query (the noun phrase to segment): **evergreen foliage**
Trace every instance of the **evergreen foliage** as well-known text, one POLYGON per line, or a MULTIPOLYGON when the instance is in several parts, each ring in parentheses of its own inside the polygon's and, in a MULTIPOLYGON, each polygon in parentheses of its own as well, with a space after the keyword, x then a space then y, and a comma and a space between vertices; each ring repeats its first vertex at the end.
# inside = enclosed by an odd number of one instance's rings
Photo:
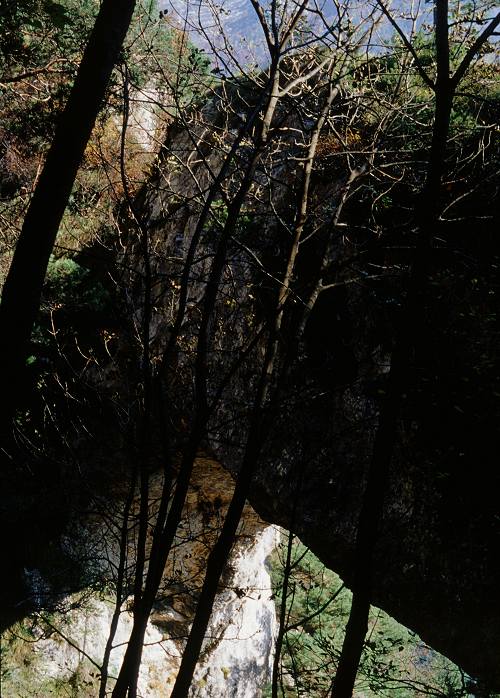
MULTIPOLYGON (((320 698, 328 694, 336 668, 351 604, 352 595, 334 572, 325 568, 321 561, 299 541, 294 539, 291 572, 287 593, 287 612, 285 640, 281 659, 280 698, 305 697, 320 698)), ((355 695, 365 698, 415 698, 426 695, 442 698, 455 698, 494 697, 493 693, 485 692, 457 666, 422 642, 419 637, 398 623, 381 610, 373 607, 370 614, 369 625, 355 688, 355 695)), ((282 542, 271 563, 274 593, 278 610, 282 598, 285 561, 285 544, 282 542)), ((270 697, 271 691, 267 687, 265 695, 270 697)))

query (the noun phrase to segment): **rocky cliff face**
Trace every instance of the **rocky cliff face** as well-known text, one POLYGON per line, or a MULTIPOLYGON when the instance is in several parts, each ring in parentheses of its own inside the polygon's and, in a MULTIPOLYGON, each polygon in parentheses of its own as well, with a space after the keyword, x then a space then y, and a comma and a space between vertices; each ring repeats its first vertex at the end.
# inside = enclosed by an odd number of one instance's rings
MULTIPOLYGON (((473 675, 500 687, 500 571, 498 563, 500 532, 495 493, 498 489, 498 470, 494 464, 496 411, 481 419, 484 372, 489 370, 483 360, 493 334, 481 319, 488 295, 473 293, 468 271, 447 261, 431 273, 431 286, 440 290, 429 300, 428 322, 403 406, 402 421, 384 508, 383 526, 376 552, 374 602, 473 675), (455 289, 451 305, 450 284, 455 289)), ((267 520, 293 529, 321 560, 350 583, 356 525, 393 338, 393 314, 401 290, 397 279, 386 277, 379 285, 347 283, 354 249, 339 235, 333 253, 337 266, 348 270, 336 278, 338 287, 324 294, 309 318, 304 341, 296 355, 278 406, 270 414, 271 425, 251 495, 252 506, 267 520)), ((252 205, 245 210, 247 231, 243 244, 231 244, 220 296, 209 380, 213 392, 257 318, 265 316, 280 253, 285 244, 279 221, 291 218, 289 193, 297 190, 297 172, 284 166, 294 147, 281 145, 278 162, 263 164, 259 188, 265 179, 274 208, 271 214, 256 189, 252 205)), ((177 260, 188 248, 201 204, 185 194, 210 183, 209 166, 216 171, 222 157, 218 133, 223 130, 231 142, 239 115, 222 113, 215 97, 204 113, 205 122, 199 124, 200 139, 195 148, 184 130, 171 131, 158 177, 153 179, 142 200, 144 217, 154 239, 156 272, 172 279, 156 314, 157 341, 169 331, 178 297, 174 279, 178 278, 177 260)), ((207 446, 224 466, 236 473, 241 461, 249 411, 263 349, 258 347, 235 373, 209 426, 207 446)), ((189 353, 213 245, 216 226, 205 234, 198 248, 188 298, 183 348, 172 379, 189 415, 193 370, 189 353)), ((310 227, 326 225, 342 191, 342 169, 320 162, 312 194, 316 215, 310 227)), ((371 265, 400 264, 379 248, 356 272, 369 276, 371 265)), ((299 266, 297 286, 306 287, 315 252, 310 248, 299 266)))
MULTIPOLYGON (((403 403, 402 416, 375 560, 374 602, 474 676, 500 687, 500 589, 497 442, 499 411, 492 398, 496 393, 497 300, 500 290, 487 258, 493 250, 464 242, 460 255, 443 250, 445 261, 433 266, 425 330, 403 403), (488 269, 479 285, 476 269, 488 269)), ((344 228, 333 230, 332 266, 323 279, 331 288, 323 294, 308 319, 303 339, 289 363, 279 397, 268 413, 266 437, 249 500, 264 520, 294 530, 321 560, 350 584, 356 526, 394 334, 394 316, 401 299, 400 267, 406 265, 408 240, 391 234, 380 245, 344 235, 344 228), (373 278, 373 268, 389 270, 373 278)), ((216 313, 208 373, 209 397, 220 396, 203 445, 210 457, 198 461, 178 545, 165 572, 166 582, 151 620, 141 687, 152 692, 150 681, 168 696, 167 679, 176 670, 207 556, 228 499, 229 481, 217 462, 236 475, 241 462, 256 385, 265 350, 262 341, 248 347, 248 339, 269 321, 276 281, 282 273, 301 170, 292 165, 297 154, 294 129, 289 128, 274 153, 263 159, 235 240, 230 241, 216 313)), ((153 284, 152 341, 153 362, 158 362, 175 321, 183 264, 213 171, 217 171, 241 123, 240 104, 228 107, 216 93, 199 118, 194 115, 190 133, 177 124, 172 126, 154 176, 137 201, 150 235, 153 284)), ((217 607, 192 695, 252 696, 267 680, 274 618, 263 561, 275 535, 249 509, 217 607)), ((182 449, 193 412, 194 347, 210 263, 227 208, 220 198, 214 202, 190 271, 185 315, 177 351, 165 382, 175 447, 182 449)), ((345 160, 337 160, 335 147, 326 141, 313 179, 311 235, 299 259, 296 288, 309 289, 319 252, 332 232, 332 217, 346 186, 345 160)), ((101 600, 90 614, 83 613, 76 625, 77 642, 100 654, 110 608, 101 600)), ((136 325, 141 316, 140 253, 132 238, 125 267, 134 270, 122 284, 136 325)), ((39 675, 71 677, 81 659, 51 637, 45 651, 55 659, 39 675)), ((293 346, 294 310, 303 298, 298 294, 282 325, 280 349, 293 346)), ((126 357, 106 371, 109 384, 116 387, 130 368, 126 357)), ((355 230, 368 209, 363 201, 349 214, 355 230)), ((467 231, 457 225, 442 235, 467 241, 467 231)), ((231 171, 225 194, 233 195, 239 177, 231 171)), ((122 638, 131 620, 125 609, 119 631, 122 638)), ((246 164, 249 146, 243 142, 239 162, 246 164)), ((242 85, 238 99, 253 102, 242 85)), ((102 441, 112 438, 105 423, 102 441)), ((36 528, 37 509, 27 536, 36 528)), ((288 125, 286 107, 278 116, 288 125)), ((89 462, 86 443, 81 462, 89 462)))
MULTIPOLYGON (((251 508, 247 507, 226 573, 216 601, 207 635, 190 693, 190 698, 256 698, 269 680, 273 645, 276 629, 276 615, 267 561, 278 542, 279 530, 261 521, 251 508)), ((94 698, 98 693, 100 669, 113 613, 112 583, 103 594, 90 589, 65 597, 59 595, 57 607, 63 610, 50 613, 45 610, 51 589, 37 570, 26 570, 27 581, 39 610, 11 632, 6 632, 3 662, 3 690, 12 698, 26 696, 45 696, 69 686, 76 696, 94 698)), ((217 533, 232 489, 232 479, 222 468, 208 458, 197 462, 180 532, 164 576, 161 592, 147 628, 138 686, 139 694, 151 698, 168 698, 174 682, 196 602, 197 591, 203 580, 207 555, 217 533)), ((103 529, 97 517, 92 517, 80 531, 79 541, 68 541, 81 556, 85 550, 101 560, 117 561, 118 553, 111 528, 103 529)), ((117 676, 132 626, 132 614, 125 603, 121 613, 110 659, 109 676, 117 676)), ((161 483, 158 477, 152 480, 152 502, 161 483)), ((99 577, 109 576, 111 568, 101 562, 99 577)), ((108 502, 108 511, 114 510, 115 503, 108 502)))

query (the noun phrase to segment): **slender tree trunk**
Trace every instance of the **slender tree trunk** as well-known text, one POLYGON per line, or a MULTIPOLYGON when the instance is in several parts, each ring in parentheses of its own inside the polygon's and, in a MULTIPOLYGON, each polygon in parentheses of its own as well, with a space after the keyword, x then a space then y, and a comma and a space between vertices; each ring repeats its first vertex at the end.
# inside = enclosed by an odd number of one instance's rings
POLYGON ((291 560, 293 547, 294 535, 290 529, 288 536, 287 548, 282 589, 282 595, 280 607, 279 622, 279 628, 275 643, 275 647, 273 661, 271 685, 272 698, 278 698, 278 691, 280 675, 281 655, 283 643, 286 633, 286 626, 287 606, 289 582, 292 569, 291 560))
POLYGON ((349 618, 346 628, 346 633, 337 671, 334 681, 333 696, 352 696, 361 656, 368 625, 368 619, 370 607, 370 595, 366 593, 358 592, 353 595, 349 618))
POLYGON ((270 91, 263 120, 260 126, 254 153, 238 190, 228 210, 228 216, 218 244, 204 296, 202 318, 198 335, 195 365, 195 382, 196 414, 195 421, 181 466, 172 503, 163 530, 155 530, 144 591, 141 602, 137 606, 137 622, 134 614, 134 625, 117 681, 112 694, 112 698, 123 698, 134 695, 141 662, 143 640, 148 618, 152 608, 170 550, 180 521, 194 462, 204 434, 209 413, 207 394, 207 353, 213 330, 214 313, 220 282, 226 261, 226 253, 229 242, 236 229, 241 208, 253 180, 254 174, 268 141, 270 123, 277 103, 277 89, 279 78, 278 64, 274 64, 271 69, 270 91))
POLYGON ((135 609, 133 626, 121 668, 114 688, 112 694, 112 698, 119 696, 125 698, 129 692, 129 687, 133 687, 137 685, 137 680, 143 649, 144 637, 148 621, 151 608, 148 608, 142 603, 139 608, 135 609))
MULTIPOLYGON (((206 574, 189 637, 184 651, 181 664, 172 693, 170 698, 179 698, 187 696, 202 646, 220 580, 231 550, 245 503, 255 464, 261 449, 262 416, 261 411, 267 388, 269 375, 267 370, 272 358, 272 351, 268 350, 256 400, 243 461, 220 535, 208 558, 206 574)), ((207 289, 206 302, 210 303, 205 309, 204 320, 199 337, 199 347, 203 350, 198 352, 196 365, 197 385, 202 408, 208 408, 206 394, 207 372, 206 359, 208 348, 208 342, 212 333, 213 314, 219 282, 226 260, 226 251, 229 240, 234 231, 238 217, 246 195, 251 185, 256 168, 263 151, 267 144, 272 120, 278 101, 277 92, 279 81, 279 64, 276 64, 269 101, 263 119, 254 155, 238 192, 229 209, 227 222, 215 256, 207 289)))
POLYGON ((246 500, 256 462, 260 452, 262 440, 262 415, 259 407, 254 416, 254 422, 249 433, 244 461, 239 472, 232 499, 227 512, 222 530, 217 541, 208 558, 206 572, 202 589, 198 602, 195 616, 187 643, 183 653, 181 664, 172 693, 170 698, 186 698, 188 693, 207 629, 220 580, 231 551, 246 500))
POLYGON ((394 447, 396 442, 401 403, 407 380, 417 328, 421 326, 424 304, 423 293, 427 278, 430 246, 438 219, 441 194, 441 187, 453 97, 453 90, 449 72, 448 5, 447 0, 439 0, 436 4, 435 22, 436 57, 438 69, 435 87, 435 108, 432 140, 425 184, 419 200, 416 215, 419 233, 410 275, 406 300, 401 311, 399 330, 392 356, 385 399, 382 405, 367 482, 359 519, 356 539, 353 575, 353 598, 337 672, 333 683, 332 698, 351 698, 367 630, 373 583, 373 556, 383 515, 384 501, 394 447))
POLYGON ((206 392, 206 378, 207 374, 206 355, 212 331, 213 316, 219 285, 225 262, 227 244, 236 227, 240 210, 252 180, 252 176, 260 155, 258 151, 230 208, 227 221, 215 256, 205 294, 202 320, 198 338, 196 361, 196 394, 197 408, 195 421, 180 469, 171 506, 163 530, 155 530, 148 571, 143 595, 134 612, 134 624, 117 682, 112 693, 112 698, 124 698, 128 695, 132 697, 136 689, 142 653, 142 645, 148 620, 161 580, 163 572, 181 517, 197 452, 205 431, 208 414, 208 408, 206 392))
POLYGON ((128 495, 124 506, 121 525, 120 536, 120 555, 116 581, 116 597, 108 636, 102 661, 99 691, 99 698, 105 698, 107 684, 109 673, 109 663, 115 637, 119 622, 122 604, 125 590, 128 536, 128 530, 130 518, 130 514, 135 494, 137 479, 137 468, 131 479, 128 495))
MULTIPOLYGON (((310 178, 318 140, 322 127, 337 91, 331 81, 327 99, 313 131, 302 183, 302 188, 292 244, 290 249, 283 281, 278 294, 276 315, 270 338, 262 371, 261 379, 253 410, 253 416, 242 465, 240 469, 232 498, 221 533, 208 559, 207 569, 194 620, 183 655, 181 664, 171 698, 185 698, 188 693, 205 636, 220 580, 231 552, 238 526, 248 494, 252 478, 265 438, 266 429, 264 415, 274 370, 285 303, 288 297, 293 274, 297 258, 300 240, 304 227, 309 197, 310 178)), ((266 143, 278 101, 279 70, 276 74, 267 111, 263 119, 260 141, 263 147, 266 143)), ((214 265, 223 263, 225 258, 225 247, 220 245, 214 265)), ((203 367, 201 383, 205 384, 205 367, 203 367)), ((253 177, 255 165, 247 173, 253 177)))
POLYGON ((336 675, 333 683, 332 698, 351 698, 365 638, 371 601, 373 552, 376 543, 382 517, 384 498, 392 455, 395 442, 401 395, 401 387, 405 374, 407 354, 406 347, 397 356, 393 356, 386 401, 382 410, 357 530, 353 579, 353 595, 350 613, 336 675))
POLYGON ((43 284, 49 259, 64 212, 87 144, 106 91, 113 67, 118 59, 135 7, 135 0, 103 0, 65 109, 61 116, 39 180, 28 209, 3 291, 0 309, 0 365, 2 369, 2 393, 1 434, 3 442, 10 436, 11 423, 29 349, 30 338, 39 308, 43 284))

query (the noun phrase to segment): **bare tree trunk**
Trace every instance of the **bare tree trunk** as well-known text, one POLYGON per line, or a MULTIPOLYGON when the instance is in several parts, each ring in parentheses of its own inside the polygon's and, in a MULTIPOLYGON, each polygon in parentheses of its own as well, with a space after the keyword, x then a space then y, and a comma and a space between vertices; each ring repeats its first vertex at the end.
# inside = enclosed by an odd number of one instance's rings
MULTIPOLYGON (((274 372, 284 308, 290 292, 290 288, 297 259, 300 241, 304 229, 309 199, 310 180, 319 136, 329 110, 337 93, 330 75, 329 80, 329 91, 322 110, 313 129, 303 176, 293 238, 282 283, 278 294, 275 319, 270 336, 262 371, 260 383, 253 410, 252 422, 247 441, 243 462, 240 469, 232 498, 221 533, 208 559, 207 569, 195 616, 171 698, 185 698, 189 690, 209 622, 219 583, 230 554, 265 437, 265 407, 269 399, 268 395, 274 372)), ((266 142, 278 101, 279 69, 275 78, 267 111, 263 119, 260 139, 263 146, 266 142)), ((220 248, 218 252, 222 251, 225 257, 225 249, 220 248)), ((253 175, 253 169, 248 173, 253 175)))
POLYGON ((195 616, 188 640, 183 653, 181 664, 172 693, 170 698, 186 698, 200 653, 207 629, 220 580, 230 554, 245 503, 251 479, 261 446, 261 418, 260 410, 249 433, 245 460, 241 468, 230 505, 227 513, 221 533, 214 547, 209 555, 203 587, 198 602, 195 616))
POLYGON ((417 214, 419 234, 410 276, 406 300, 402 307, 399 330, 392 356, 385 399, 382 406, 357 530, 353 576, 353 598, 337 672, 333 683, 332 698, 351 698, 353 691, 367 629, 372 594, 373 574, 373 556, 383 515, 384 498, 386 492, 390 466, 396 441, 401 402, 411 361, 416 330, 421 324, 424 301, 422 297, 426 282, 429 251, 438 218, 441 186, 453 96, 449 72, 448 5, 447 0, 436 2, 435 24, 436 53, 438 72, 435 87, 435 109, 432 141, 425 185, 419 199, 417 214))
MULTIPOLYGON (((268 141, 270 122, 276 106, 279 71, 276 63, 271 69, 270 87, 264 116, 260 125, 254 152, 245 172, 238 190, 228 209, 228 216, 218 244, 204 296, 202 317, 198 336, 195 365, 196 418, 181 465, 171 506, 163 528, 154 532, 149 565, 143 596, 134 614, 134 625, 117 681, 112 694, 113 698, 124 698, 135 694, 142 653, 142 644, 147 623, 161 580, 164 568, 180 521, 194 463, 200 442, 204 435, 209 412, 207 396, 207 367, 206 358, 213 328, 215 307, 221 278, 226 261, 228 243, 236 229, 242 205, 251 186, 256 168, 268 141)), ((194 247, 189 253, 194 256, 194 247)), ((219 186, 216 180, 214 187, 219 186)))
POLYGON ((294 535, 290 529, 288 536, 287 548, 282 589, 282 595, 280 607, 278 632, 275 643, 271 684, 272 698, 278 698, 278 687, 280 676, 280 663, 283 644, 287 629, 286 625, 287 605, 289 584, 292 567, 291 560, 293 547, 294 535))
POLYGON ((99 698, 105 698, 107 683, 109 675, 109 663, 114 641, 120 618, 122 604, 125 593, 128 533, 130 514, 135 494, 137 479, 137 467, 136 471, 132 477, 129 487, 129 492, 123 510, 120 534, 120 555, 116 580, 116 595, 110 627, 102 662, 99 689, 99 698))
POLYGON ((103 0, 100 10, 86 48, 66 107, 60 118, 52 144, 26 215, 3 291, 0 309, 0 363, 3 372, 2 389, 1 435, 3 443, 10 436, 11 422, 28 352, 31 333, 39 310, 42 289, 49 259, 64 212, 87 144, 106 91, 113 67, 118 59, 135 7, 135 0, 103 0))
POLYGON ((117 682, 112 694, 113 698, 124 698, 128 693, 131 697, 136 686, 142 652, 142 644, 148 618, 152 608, 161 579, 164 567, 180 521, 194 463, 205 429, 208 416, 208 407, 206 393, 206 355, 212 331, 213 315, 221 276, 226 259, 226 250, 228 242, 236 227, 240 210, 252 179, 253 170, 257 163, 258 157, 257 152, 250 172, 247 173, 238 193, 232 203, 207 286, 204 302, 202 325, 199 332, 196 363, 196 389, 197 411, 196 420, 191 433, 188 447, 182 462, 171 507, 163 530, 158 534, 158 542, 151 551, 150 563, 143 596, 137 607, 137 627, 134 613, 134 625, 117 682))

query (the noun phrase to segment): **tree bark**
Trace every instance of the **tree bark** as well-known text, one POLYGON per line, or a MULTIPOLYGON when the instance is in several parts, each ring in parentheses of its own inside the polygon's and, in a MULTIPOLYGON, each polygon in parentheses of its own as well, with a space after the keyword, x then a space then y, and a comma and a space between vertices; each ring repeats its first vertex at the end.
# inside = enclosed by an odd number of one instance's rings
POLYGON ((272 698, 278 698, 281 662, 281 654, 284 640, 286 633, 286 625, 287 607, 289 583, 292 569, 292 555, 294 535, 290 529, 288 536, 286 557, 283 582, 281 591, 282 595, 280 607, 278 632, 276 637, 273 660, 271 684, 271 694, 272 698))
POLYGON ((398 334, 392 356, 385 398, 382 405, 366 487, 359 517, 354 556, 352 604, 336 675, 333 682, 332 698, 351 698, 353 691, 367 629, 372 593, 374 552, 383 516, 384 501, 397 434, 402 397, 405 389, 417 328, 421 326, 424 309, 423 291, 427 280, 429 252, 439 215, 442 176, 444 171, 446 147, 454 92, 449 72, 448 0, 437 0, 435 14, 435 31, 437 74, 435 85, 435 105, 433 130, 425 183, 418 200, 416 214, 418 237, 409 278, 406 299, 401 310, 398 334))
MULTIPOLYGON (((189 637, 184 651, 181 664, 170 698, 185 698, 188 694, 209 622, 221 577, 229 558, 255 469, 266 436, 265 407, 269 400, 268 393, 272 382, 279 341, 279 336, 283 314, 298 254, 300 240, 304 227, 309 197, 310 178, 319 135, 336 93, 334 85, 330 78, 330 87, 327 99, 313 130, 303 180, 293 239, 282 284, 278 294, 275 320, 269 340, 257 395, 255 401, 252 420, 243 460, 237 479, 231 502, 219 537, 208 558, 206 574, 189 637)), ((275 76, 267 110, 264 116, 259 141, 261 148, 267 143, 272 122, 279 99, 278 87, 280 72, 278 68, 275 76)), ((212 272, 220 275, 226 252, 223 240, 219 245, 212 272)), ((200 384, 206 385, 206 366, 199 369, 200 384)), ((255 163, 248 169, 247 180, 254 175, 255 163)), ((236 197, 238 213, 242 203, 236 197)), ((206 350, 201 356, 206 358, 206 350)))
MULTIPOLYGON (((202 589, 191 629, 182 657, 181 663, 170 698, 183 698, 187 697, 208 625, 221 578, 235 540, 237 530, 246 501, 256 463, 259 455, 263 439, 262 434, 264 428, 260 405, 254 414, 253 423, 250 429, 244 459, 236 483, 234 492, 225 518, 222 530, 217 541, 208 558, 206 572, 202 589)), ((261 394, 256 400, 261 401, 263 391, 261 387, 261 394)))
MULTIPOLYGON (((142 643, 148 618, 160 584, 163 572, 181 517, 197 452, 205 431, 210 412, 207 394, 207 355, 213 330, 214 314, 220 283, 226 261, 228 244, 235 231, 243 203, 253 180, 256 169, 268 142, 270 124, 277 102, 276 95, 279 78, 278 66, 274 64, 271 68, 270 88, 265 113, 259 128, 254 152, 243 176, 242 181, 228 209, 228 215, 216 249, 204 295, 202 316, 198 333, 195 366, 195 388, 196 410, 195 420, 183 458, 172 502, 164 527, 155 530, 150 555, 150 561, 143 594, 139 607, 136 626, 136 617, 126 653, 111 698, 133 698, 137 685, 142 652, 142 643)), ((218 187, 218 177, 213 185, 218 187)))
POLYGON ((3 372, 2 389, 1 436, 4 449, 11 432, 11 424, 29 350, 30 337, 39 309, 42 290, 48 264, 62 217, 66 208, 81 160, 100 109, 113 68, 118 59, 135 7, 135 0, 103 0, 102 4, 83 56, 68 102, 61 116, 39 180, 28 209, 4 286, 0 308, 0 363, 3 372))

